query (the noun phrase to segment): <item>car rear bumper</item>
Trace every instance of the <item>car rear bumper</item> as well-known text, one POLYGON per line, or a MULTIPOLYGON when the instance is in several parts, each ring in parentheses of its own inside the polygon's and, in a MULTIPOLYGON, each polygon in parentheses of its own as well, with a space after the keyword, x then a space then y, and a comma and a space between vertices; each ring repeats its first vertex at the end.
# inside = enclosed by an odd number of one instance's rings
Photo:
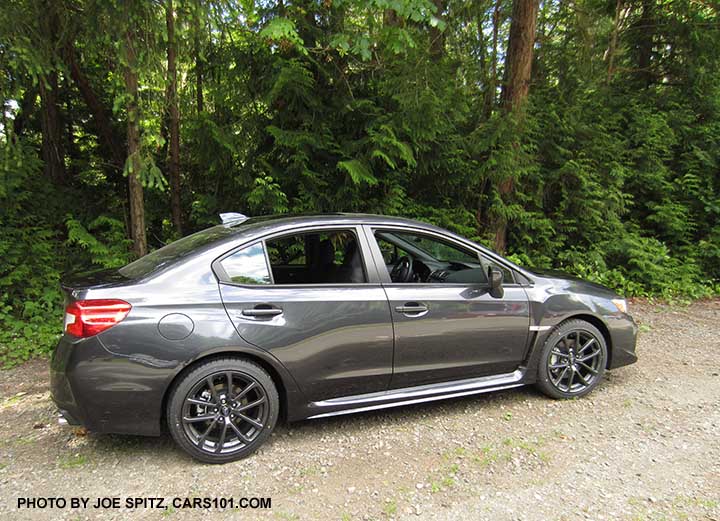
POLYGON ((162 392, 139 384, 132 379, 132 363, 125 357, 120 357, 108 351, 97 336, 84 339, 77 339, 65 334, 59 341, 52 355, 50 366, 51 397, 58 409, 60 424, 64 420, 71 425, 81 425, 94 432, 151 435, 159 435, 162 392))
POLYGON ((85 425, 85 414, 77 402, 71 381, 74 375, 70 370, 72 364, 74 343, 70 341, 66 338, 62 336, 52 355, 50 366, 50 380, 51 396, 54 402, 57 407, 60 418, 64 418, 69 425, 85 425))

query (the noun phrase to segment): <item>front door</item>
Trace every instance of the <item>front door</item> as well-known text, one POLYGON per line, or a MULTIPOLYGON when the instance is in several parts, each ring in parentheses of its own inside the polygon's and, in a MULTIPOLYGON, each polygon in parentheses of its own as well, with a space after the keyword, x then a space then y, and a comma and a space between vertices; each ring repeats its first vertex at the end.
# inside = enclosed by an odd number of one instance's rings
POLYGON ((399 388, 514 371, 522 363, 526 347, 529 323, 529 304, 524 288, 508 279, 514 275, 506 269, 503 298, 495 298, 490 295, 487 275, 488 259, 483 259, 481 253, 433 234, 390 228, 369 230, 368 237, 376 240, 375 258, 380 254, 387 269, 387 282, 383 284, 389 301, 395 333, 394 373, 390 387, 399 388))
POLYGON ((363 257, 356 228, 305 230, 268 238, 240 248, 220 260, 221 295, 229 315, 239 334, 244 340, 273 354, 294 376, 309 401, 317 401, 331 398, 387 390, 392 373, 393 331, 386 295, 379 281, 369 282, 367 266, 363 257))

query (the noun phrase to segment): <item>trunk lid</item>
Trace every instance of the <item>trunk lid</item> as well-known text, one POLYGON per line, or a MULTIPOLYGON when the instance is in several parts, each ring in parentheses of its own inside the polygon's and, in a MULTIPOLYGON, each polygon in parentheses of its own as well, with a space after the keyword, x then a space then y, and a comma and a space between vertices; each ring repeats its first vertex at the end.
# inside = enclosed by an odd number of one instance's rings
POLYGON ((60 284, 65 300, 65 306, 78 298, 79 294, 88 290, 123 285, 131 280, 121 274, 117 268, 107 269, 99 269, 81 272, 71 273, 63 277, 60 284))

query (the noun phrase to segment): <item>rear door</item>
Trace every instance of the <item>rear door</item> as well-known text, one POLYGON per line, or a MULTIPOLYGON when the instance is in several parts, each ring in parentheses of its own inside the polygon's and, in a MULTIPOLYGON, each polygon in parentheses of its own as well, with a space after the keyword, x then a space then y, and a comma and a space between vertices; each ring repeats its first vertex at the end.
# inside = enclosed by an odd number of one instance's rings
POLYGON ((394 375, 390 387, 397 388, 455 380, 514 371, 522 362, 526 347, 529 324, 529 305, 525 290, 512 279, 513 274, 506 270, 503 298, 490 296, 486 273, 487 267, 475 251, 434 233, 390 227, 366 227, 376 264, 387 269, 382 275, 391 310, 395 333, 394 375), (413 265, 411 280, 391 280, 392 265, 403 257, 409 257, 413 265))
POLYGON ((293 375, 309 401, 387 390, 392 372, 393 332, 388 302, 373 264, 365 261, 367 246, 365 236, 352 226, 327 227, 302 229, 273 236, 240 247, 215 262, 213 266, 221 281, 220 290, 227 311, 240 336, 249 343, 271 352, 293 375))

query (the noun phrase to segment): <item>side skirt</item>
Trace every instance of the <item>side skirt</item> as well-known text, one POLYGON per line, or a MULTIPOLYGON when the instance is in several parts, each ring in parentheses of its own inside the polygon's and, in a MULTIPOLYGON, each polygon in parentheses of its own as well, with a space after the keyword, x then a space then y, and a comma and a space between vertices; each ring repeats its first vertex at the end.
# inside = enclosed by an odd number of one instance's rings
POLYGON ((327 410, 307 417, 313 419, 382 409, 472 395, 519 387, 525 385, 523 378, 525 374, 525 368, 520 368, 511 373, 488 376, 398 389, 312 402, 309 407, 310 411, 327 410))

